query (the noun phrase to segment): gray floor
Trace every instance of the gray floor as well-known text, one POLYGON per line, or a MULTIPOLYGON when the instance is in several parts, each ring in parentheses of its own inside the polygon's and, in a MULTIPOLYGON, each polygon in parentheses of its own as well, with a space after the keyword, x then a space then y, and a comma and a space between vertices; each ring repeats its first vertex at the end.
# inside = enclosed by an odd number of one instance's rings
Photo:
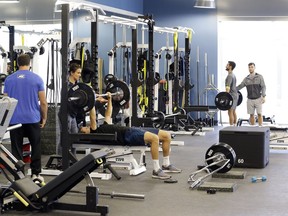
MULTIPOLYGON (((233 168, 233 170, 243 171, 247 172, 245 179, 224 179, 220 181, 236 183, 238 187, 234 192, 218 192, 213 195, 207 194, 206 191, 190 190, 187 182, 189 174, 196 170, 197 165, 203 164, 204 156, 207 149, 213 144, 218 142, 218 126, 211 132, 207 132, 205 136, 177 136, 175 140, 181 140, 185 141, 185 146, 172 146, 171 162, 184 170, 181 174, 174 174, 173 178, 177 179, 179 183, 173 184, 167 184, 160 180, 151 179, 152 164, 149 152, 146 158, 148 171, 138 176, 129 176, 127 171, 123 170, 118 171, 122 178, 120 181, 113 179, 106 181, 94 179, 94 183, 100 188, 100 192, 117 192, 126 193, 145 194, 145 200, 120 199, 100 196, 99 205, 109 205, 109 215, 118 216, 155 216, 160 215, 173 216, 179 215, 183 216, 198 215, 210 216, 211 215, 233 216, 262 215, 266 216, 271 215, 275 216, 288 215, 287 207, 288 187, 286 186, 288 175, 286 164, 288 156, 286 150, 271 150, 269 164, 265 169, 239 168, 233 168), (261 176, 263 175, 267 176, 267 181, 254 183, 250 181, 252 176, 261 176)), ((60 200, 72 203, 81 203, 85 201, 85 196, 81 194, 67 194, 60 200)), ((75 212, 53 212, 47 213, 42 213, 39 215, 88 215, 75 212)), ((8 211, 7 215, 33 215, 36 213, 26 212, 8 211)), ((84 191, 85 187, 85 182, 80 182, 75 189, 84 191)), ((45 177, 48 182, 52 177, 45 177)), ((207 181, 213 181, 210 177, 207 181)))

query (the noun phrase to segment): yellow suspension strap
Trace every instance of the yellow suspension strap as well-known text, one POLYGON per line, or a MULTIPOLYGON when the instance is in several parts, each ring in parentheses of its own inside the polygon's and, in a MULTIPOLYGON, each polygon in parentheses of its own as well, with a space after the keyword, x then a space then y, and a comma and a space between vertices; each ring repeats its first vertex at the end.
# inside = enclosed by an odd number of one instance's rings
POLYGON ((85 54, 85 46, 83 42, 81 44, 81 52, 80 50, 81 56, 81 68, 82 70, 84 66, 85 54))
POLYGON ((174 74, 173 95, 173 102, 172 107, 179 106, 179 73, 179 56, 178 39, 178 31, 175 31, 173 35, 174 49, 174 74))
POLYGON ((187 32, 185 39, 185 52, 184 61, 185 79, 184 91, 183 94, 182 107, 191 105, 190 104, 190 89, 194 87, 190 83, 190 57, 192 38, 192 29, 188 29, 187 32))
POLYGON ((142 114, 144 114, 146 110, 146 108, 148 105, 148 98, 146 94, 146 86, 147 78, 146 80, 147 76, 147 60, 143 60, 143 67, 141 71, 141 72, 143 75, 143 83, 142 85, 138 87, 139 103, 139 104, 142 114))

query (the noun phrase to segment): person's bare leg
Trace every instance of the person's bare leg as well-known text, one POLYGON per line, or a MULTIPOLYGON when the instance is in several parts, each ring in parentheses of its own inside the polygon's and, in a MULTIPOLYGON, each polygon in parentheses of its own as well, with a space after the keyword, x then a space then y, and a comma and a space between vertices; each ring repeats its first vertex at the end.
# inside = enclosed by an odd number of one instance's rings
POLYGON ((159 160, 159 139, 157 135, 150 132, 145 132, 144 137, 144 139, 145 143, 149 143, 150 145, 151 156, 153 160, 159 160))
POLYGON ((250 124, 253 125, 255 124, 255 121, 254 114, 250 114, 250 124))
POLYGON ((261 126, 262 126, 263 122, 263 119, 262 114, 258 114, 258 125, 261 126))
POLYGON ((237 114, 235 108, 233 111, 233 115, 234 119, 233 123, 236 127, 237 123, 237 114))
POLYGON ((168 132, 161 130, 159 130, 158 136, 160 141, 162 142, 163 157, 166 157, 170 155, 170 150, 171 138, 171 134, 168 132))
POLYGON ((167 172, 180 173, 182 170, 176 167, 170 163, 170 149, 171 139, 171 135, 169 132, 161 130, 159 130, 158 137, 159 135, 159 139, 162 143, 163 157, 163 165, 162 167, 163 171, 167 172))
POLYGON ((233 112, 234 109, 229 109, 228 112, 229 119, 229 123, 232 127, 234 121, 234 117, 233 112))
POLYGON ((150 132, 145 132, 144 137, 144 139, 145 143, 149 143, 150 145, 151 156, 153 160, 153 168, 154 170, 152 174, 152 178, 164 179, 168 179, 172 177, 171 176, 163 172, 160 166, 159 161, 159 139, 158 135, 154 134, 150 132))

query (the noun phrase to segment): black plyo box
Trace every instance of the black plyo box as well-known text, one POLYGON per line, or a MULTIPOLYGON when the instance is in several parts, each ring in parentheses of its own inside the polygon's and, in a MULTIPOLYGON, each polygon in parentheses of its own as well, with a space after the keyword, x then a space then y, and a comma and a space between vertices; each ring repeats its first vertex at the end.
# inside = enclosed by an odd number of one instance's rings
POLYGON ((234 127, 230 126, 224 128, 219 131, 219 142, 224 142, 231 146, 234 150, 236 154, 236 160, 235 167, 256 168, 264 168, 269 162, 269 146, 270 132, 270 128, 266 127, 248 127, 243 126, 239 127, 234 127))

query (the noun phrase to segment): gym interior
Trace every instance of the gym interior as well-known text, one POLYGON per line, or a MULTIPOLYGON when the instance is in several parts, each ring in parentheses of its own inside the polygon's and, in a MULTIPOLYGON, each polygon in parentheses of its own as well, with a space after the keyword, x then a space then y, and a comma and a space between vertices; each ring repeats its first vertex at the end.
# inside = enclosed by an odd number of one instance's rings
MULTIPOLYGON (((288 35, 287 2, 278 0, 273 1, 261 0, 201 0, 185 1, 159 0, 155 1, 111 0, 0 0, 0 148, 1 214, 12 215, 123 215, 127 216, 166 215, 204 215, 287 215, 286 202, 287 197, 285 164, 288 150, 288 119, 285 109, 288 105, 286 80, 288 35), (48 118, 45 128, 41 129, 42 172, 45 182, 30 180, 31 145, 26 137, 23 143, 23 161, 19 161, 11 154, 10 131, 15 129, 8 125, 18 101, 3 95, 6 77, 17 71, 17 56, 26 52, 31 58, 31 70, 43 79, 48 107, 48 118), (121 146, 114 144, 116 135, 68 133, 65 126, 60 129, 58 112, 61 107, 75 107, 80 110, 89 125, 89 112, 95 105, 96 95, 107 96, 107 92, 113 93, 113 124, 128 127, 146 128, 151 127, 167 131, 171 134, 170 160, 173 164, 181 169, 182 173, 172 173, 169 179, 155 179, 151 177, 153 166, 150 146, 121 146), (233 106, 233 97, 226 91, 227 61, 233 61, 237 64, 234 70, 238 86, 249 74, 248 63, 255 63, 255 71, 264 77, 266 88, 265 102, 262 108, 262 123, 256 113, 253 126, 247 112, 248 91, 244 88, 238 91, 237 116, 233 125, 229 124, 228 110, 233 106), (71 62, 77 62, 82 68, 81 81, 72 88, 67 89, 68 68, 71 62), (77 151, 73 156, 70 150, 71 146, 77 151)), ((105 113, 105 106, 100 106, 97 112, 97 122, 102 123, 105 113)), ((162 163, 161 142, 158 160, 162 163)), ((62 115, 63 120, 67 123, 67 116, 62 115)))

